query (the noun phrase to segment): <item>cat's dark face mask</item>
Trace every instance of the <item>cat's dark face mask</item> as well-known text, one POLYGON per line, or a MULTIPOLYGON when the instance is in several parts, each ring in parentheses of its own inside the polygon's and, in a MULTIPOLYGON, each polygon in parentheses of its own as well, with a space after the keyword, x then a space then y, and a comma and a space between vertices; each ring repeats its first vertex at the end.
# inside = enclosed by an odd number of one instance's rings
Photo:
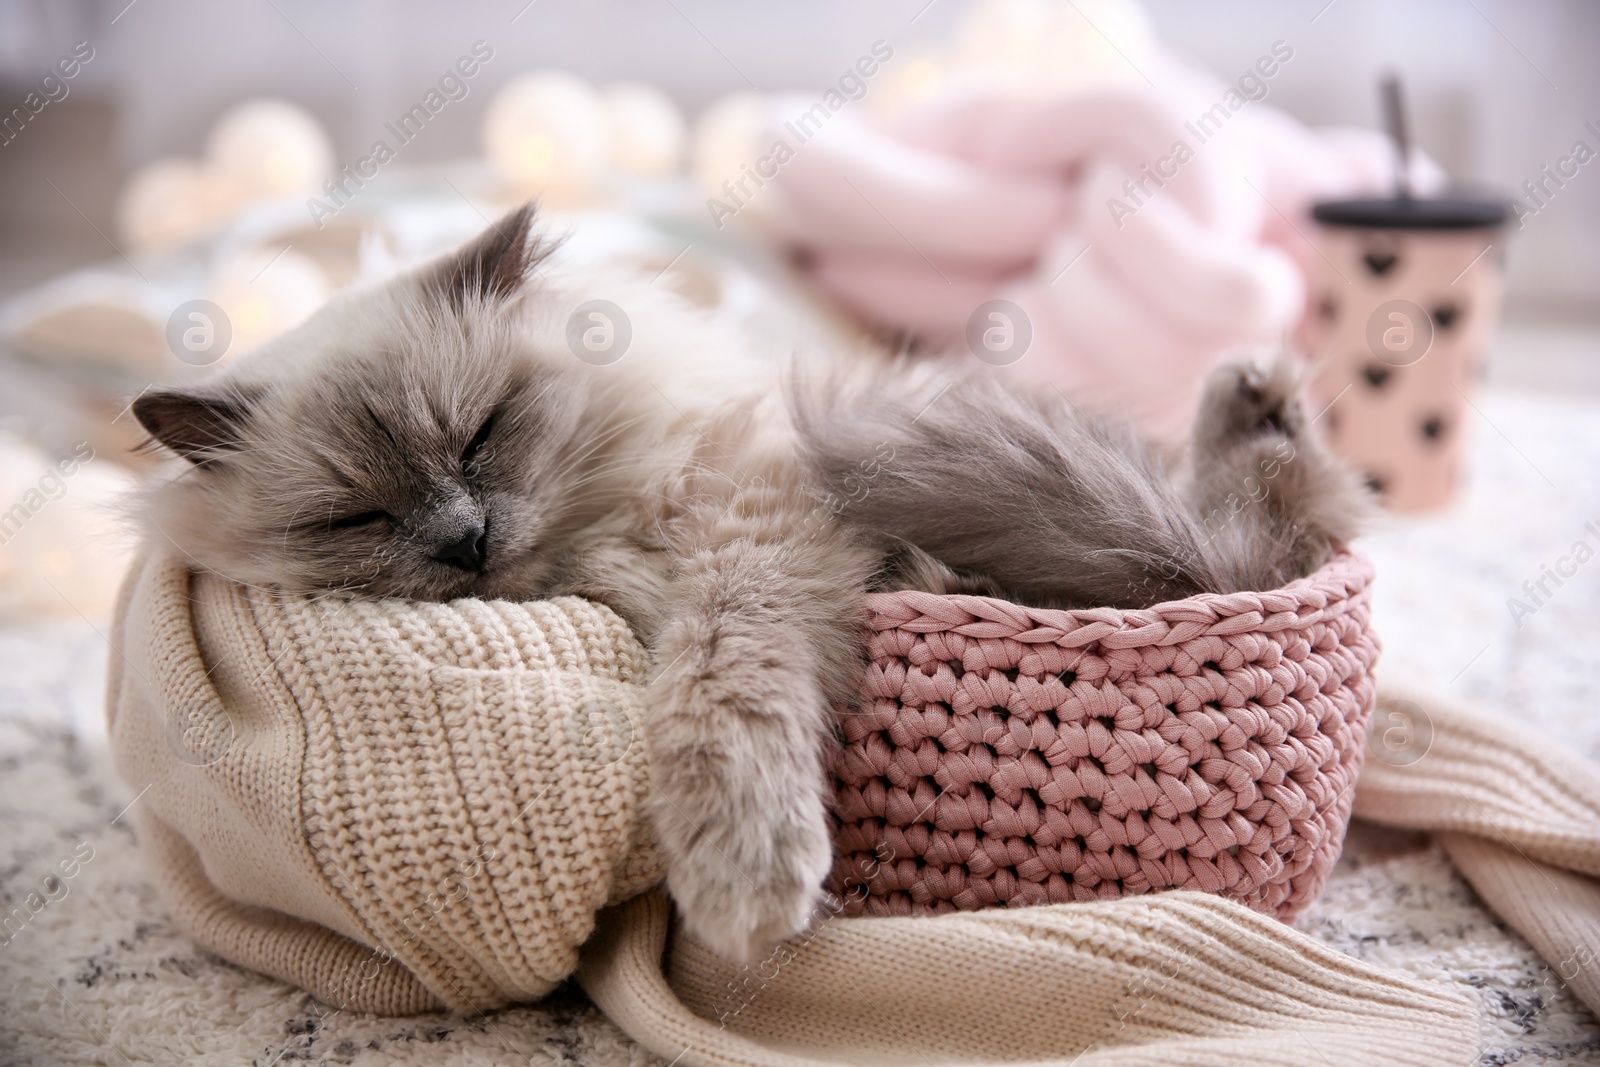
POLYGON ((193 463, 186 494, 151 520, 184 552, 206 567, 250 584, 272 584, 297 592, 344 590, 370 595, 447 601, 458 597, 525 597, 541 593, 559 568, 558 547, 564 534, 589 517, 604 482, 604 419, 593 417, 584 376, 528 351, 526 338, 507 324, 512 304, 523 296, 528 273, 543 254, 531 235, 531 208, 498 223, 454 259, 399 284, 396 294, 367 296, 360 313, 333 311, 334 325, 304 332, 303 345, 322 347, 291 370, 193 388, 147 391, 132 408, 155 442, 193 463))

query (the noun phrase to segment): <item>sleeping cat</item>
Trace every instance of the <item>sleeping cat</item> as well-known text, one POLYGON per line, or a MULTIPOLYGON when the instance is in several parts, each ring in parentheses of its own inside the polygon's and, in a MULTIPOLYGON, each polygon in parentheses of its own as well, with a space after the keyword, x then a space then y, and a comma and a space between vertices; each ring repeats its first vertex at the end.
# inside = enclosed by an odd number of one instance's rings
POLYGON ((529 206, 506 217, 457 254, 381 285, 340 294, 303 325, 232 363, 203 387, 146 391, 132 408, 155 442, 188 461, 144 491, 143 522, 197 565, 243 583, 295 593, 446 600, 575 594, 604 602, 625 617, 654 655, 647 729, 652 759, 651 818, 665 852, 669 889, 693 934, 726 957, 745 961, 804 927, 831 866, 823 771, 833 712, 854 697, 862 662, 860 611, 867 590, 906 587, 994 594, 1041 605, 1139 607, 1200 592, 1271 588, 1312 570, 1353 533, 1364 499, 1355 478, 1329 459, 1308 430, 1288 365, 1224 367, 1209 381, 1186 469, 1120 426, 1084 416, 1053 390, 1030 396, 953 363, 810 354, 791 365, 759 358, 645 285, 625 291, 634 340, 620 363, 594 367, 567 348, 566 317, 580 301, 625 290, 551 270, 529 206))

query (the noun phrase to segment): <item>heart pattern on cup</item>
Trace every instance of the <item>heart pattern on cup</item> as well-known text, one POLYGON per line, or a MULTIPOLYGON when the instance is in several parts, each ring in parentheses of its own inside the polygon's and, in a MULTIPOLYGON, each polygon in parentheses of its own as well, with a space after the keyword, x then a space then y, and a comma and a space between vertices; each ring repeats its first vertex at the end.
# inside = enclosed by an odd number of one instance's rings
POLYGON ((1382 276, 1388 273, 1398 262, 1398 257, 1392 253, 1368 252, 1363 257, 1364 262, 1373 275, 1382 276))

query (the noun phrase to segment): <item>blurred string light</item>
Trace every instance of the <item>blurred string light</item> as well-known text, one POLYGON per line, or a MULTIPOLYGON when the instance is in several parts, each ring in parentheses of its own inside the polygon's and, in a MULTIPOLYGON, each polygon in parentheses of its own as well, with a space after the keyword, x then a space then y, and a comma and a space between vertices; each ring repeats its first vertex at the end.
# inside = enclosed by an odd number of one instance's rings
POLYGON ((155 161, 140 168, 126 183, 117 203, 117 222, 123 237, 136 251, 149 251, 175 247, 187 243, 220 220, 230 217, 236 206, 235 195, 210 168, 195 160, 171 158, 155 161))
POLYGON ((133 550, 131 535, 118 515, 134 485, 133 477, 109 460, 95 458, 94 451, 81 441, 75 454, 56 459, 8 432, 0 431, 0 618, 85 617, 94 620, 109 618, 121 575, 133 550))
POLYGON ((312 116, 299 107, 280 100, 264 99, 249 101, 231 110, 217 123, 207 141, 206 160, 218 177, 244 200, 261 200, 301 192, 318 185, 333 171, 333 149, 327 134, 312 116))
POLYGON ((230 221, 243 208, 252 203, 312 191, 332 174, 334 158, 330 139, 316 119, 302 109, 285 101, 265 98, 247 101, 226 112, 211 131, 202 160, 174 158, 155 161, 139 169, 124 187, 117 206, 118 228, 136 251, 157 251, 181 246, 230 221))
MULTIPOLYGON (((1160 69, 1159 46, 1144 9, 1130 0, 977 0, 966 8, 948 43, 907 47, 874 79, 861 103, 870 121, 892 127, 924 103, 977 86, 1001 85, 1022 93, 1054 93, 1144 82, 1144 70, 1160 69)), ((724 182, 738 177, 742 167, 769 147, 774 107, 783 108, 783 100, 742 89, 714 101, 699 117, 694 131, 691 169, 703 192, 719 196, 724 182)), ((752 199, 753 214, 759 216, 773 197, 752 199)))
MULTIPOLYGON (((158 160, 139 169, 124 186, 117 208, 118 226, 133 250, 146 253, 169 251, 218 234, 253 205, 302 196, 319 188, 331 175, 335 166, 331 140, 316 119, 300 107, 279 99, 259 98, 243 102, 223 114, 209 134, 201 159, 173 158, 158 160)), ((300 323, 326 301, 333 288, 324 270, 308 257, 281 247, 227 254, 209 273, 207 295, 229 315, 232 338, 227 354, 247 350, 300 323)))
POLYGON ((548 71, 517 76, 505 85, 493 99, 485 119, 484 134, 486 152, 491 162, 514 189, 531 193, 571 191, 589 186, 606 164, 609 137, 604 106, 598 93, 587 82, 564 72, 548 71))
MULTIPOLYGON (((207 243, 223 238, 256 206, 263 208, 243 245, 224 239, 209 257, 204 295, 227 313, 232 334, 224 359, 250 349, 299 324, 327 300, 335 287, 311 245, 296 249, 296 236, 269 221, 279 205, 321 191, 337 167, 331 141, 323 127, 305 110, 278 98, 249 99, 226 112, 211 130, 200 158, 163 158, 141 167, 124 185, 117 204, 117 223, 130 251, 149 255, 192 249, 206 255, 207 243)), ((675 103, 655 86, 621 81, 598 88, 564 71, 527 72, 507 83, 492 100, 484 121, 484 148, 507 201, 540 195, 551 205, 592 202, 610 189, 614 178, 650 180, 675 177, 682 169, 687 139, 685 119, 675 103)), ((79 310, 103 316, 108 307, 78 305, 79 310)))
MULTIPOLYGON (((768 99, 755 91, 742 90, 724 96, 714 102, 700 115, 693 135, 692 170, 699 187, 713 195, 720 195, 722 183, 739 176, 750 160, 757 159, 767 145, 764 139, 769 125, 768 99)), ((751 203, 758 212, 767 204, 767 198, 753 198, 751 203)))
POLYGON ((606 86, 602 91, 610 138, 609 156, 611 168, 620 173, 644 177, 664 176, 676 173, 682 166, 686 140, 686 123, 676 104, 661 90, 643 83, 625 82, 606 86))
POLYGON ((508 82, 493 99, 484 123, 485 153, 513 196, 542 195, 563 199, 587 197, 610 174, 648 178, 673 175, 681 168, 686 138, 684 119, 674 102, 659 89, 640 83, 618 83, 599 89, 567 72, 543 71, 521 75, 508 82))
POLYGON ((978 0, 966 9, 950 45, 941 58, 950 79, 965 76, 1002 77, 1022 87, 1046 90, 1076 89, 1100 84, 1144 81, 1144 71, 1155 67, 1158 45, 1147 15, 1140 5, 1129 0, 978 0))
POLYGON ((230 320, 232 335, 229 353, 246 351, 301 323, 327 300, 333 290, 327 275, 313 260, 292 250, 281 250, 275 253, 263 250, 238 256, 219 265, 212 275, 209 297, 225 310, 230 320))

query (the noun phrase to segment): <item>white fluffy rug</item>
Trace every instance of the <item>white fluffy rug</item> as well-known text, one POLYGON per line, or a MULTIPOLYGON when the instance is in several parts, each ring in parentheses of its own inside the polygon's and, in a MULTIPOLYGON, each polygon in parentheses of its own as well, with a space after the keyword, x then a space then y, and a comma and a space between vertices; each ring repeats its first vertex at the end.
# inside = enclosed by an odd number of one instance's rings
MULTIPOLYGON (((37 892, 44 906, 0 934, 0 1065, 347 1065, 617 1065, 661 1062, 635 1047, 573 988, 537 1005, 469 1019, 443 1014, 401 1019, 335 1014, 291 988, 201 953, 172 925, 149 883, 123 809, 136 798, 108 768, 99 721, 105 642, 88 624, 0 628, 0 903, 8 913, 37 892), (64 861, 74 876, 41 885, 64 861)), ((1367 544, 1379 563, 1378 626, 1387 643, 1383 674, 1445 689, 1568 742, 1575 751, 1600 759, 1600 726, 1591 695, 1600 642, 1600 568, 1581 574, 1518 630, 1504 601, 1572 541, 1585 520, 1600 520, 1600 411, 1501 395, 1480 405, 1497 428, 1481 426, 1473 496, 1449 518, 1396 525, 1367 544)), ((1427 839, 1357 824, 1325 894, 1299 927, 1352 956, 1472 991, 1481 1009, 1482 1064, 1600 1063, 1600 1025, 1521 938, 1496 921, 1427 839)))

